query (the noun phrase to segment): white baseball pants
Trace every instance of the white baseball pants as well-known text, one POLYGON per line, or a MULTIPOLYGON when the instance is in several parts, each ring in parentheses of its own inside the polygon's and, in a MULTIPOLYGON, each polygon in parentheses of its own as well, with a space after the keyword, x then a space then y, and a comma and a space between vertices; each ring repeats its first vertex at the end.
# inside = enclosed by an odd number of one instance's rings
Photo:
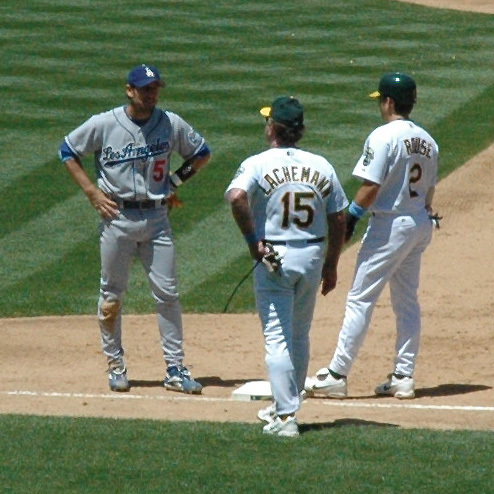
POLYGON ((397 335, 395 345, 396 353, 394 373, 411 376, 414 370, 420 342, 421 322, 420 308, 417 295, 422 253, 431 241, 432 225, 425 210, 412 216, 400 216, 389 214, 377 214, 371 217, 357 259, 353 284, 348 294, 344 318, 337 345, 330 367, 334 371, 347 377, 360 349, 369 326, 376 303, 385 285, 389 281, 391 300, 396 319, 397 335))
POLYGON ((278 415, 291 414, 300 408, 299 395, 304 388, 310 353, 309 332, 313 316, 317 291, 320 283, 324 252, 324 242, 309 245, 304 241, 288 242, 286 246, 274 245, 275 249, 283 259, 282 267, 280 273, 270 273, 262 263, 255 269, 255 287, 257 304, 265 341, 265 360, 277 413, 278 415))

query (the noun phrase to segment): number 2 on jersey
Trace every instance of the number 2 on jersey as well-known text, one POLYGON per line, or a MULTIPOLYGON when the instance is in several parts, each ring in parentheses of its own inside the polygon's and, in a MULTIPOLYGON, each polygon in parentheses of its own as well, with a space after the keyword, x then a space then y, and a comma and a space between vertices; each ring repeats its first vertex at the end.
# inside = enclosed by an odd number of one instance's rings
POLYGON ((410 170, 409 191, 409 192, 411 198, 418 197, 418 193, 413 190, 412 189, 412 185, 420 180, 422 176, 422 170, 421 166, 417 163, 415 163, 410 170))
POLYGON ((283 210, 282 228, 289 228, 290 224, 290 212, 293 203, 293 211, 296 213, 305 213, 305 219, 303 220, 298 216, 294 216, 293 221, 294 224, 301 228, 306 228, 311 225, 314 219, 314 210, 311 205, 303 202, 314 198, 315 194, 314 192, 287 192, 282 196, 283 210))

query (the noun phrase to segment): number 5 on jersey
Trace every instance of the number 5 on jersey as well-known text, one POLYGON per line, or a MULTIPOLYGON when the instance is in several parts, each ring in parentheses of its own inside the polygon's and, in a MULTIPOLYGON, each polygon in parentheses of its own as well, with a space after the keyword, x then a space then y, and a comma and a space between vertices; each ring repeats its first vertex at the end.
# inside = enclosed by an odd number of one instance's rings
POLYGON ((154 181, 158 182, 162 181, 164 176, 164 171, 166 164, 166 160, 156 160, 154 164, 153 175, 154 181))

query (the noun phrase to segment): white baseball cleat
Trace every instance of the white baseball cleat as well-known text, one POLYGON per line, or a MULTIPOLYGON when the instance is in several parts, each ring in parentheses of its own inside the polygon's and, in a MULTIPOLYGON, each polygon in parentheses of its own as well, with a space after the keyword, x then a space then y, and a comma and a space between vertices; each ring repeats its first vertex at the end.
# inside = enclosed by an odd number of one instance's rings
POLYGON ((269 424, 270 423, 275 420, 277 416, 276 411, 276 405, 277 404, 273 403, 271 405, 258 411, 257 416, 260 420, 269 424))
POLYGON ((399 399, 412 399, 415 397, 414 388, 414 381, 412 377, 408 376, 404 376, 399 378, 392 374, 391 374, 386 382, 380 385, 375 388, 375 394, 382 396, 393 396, 399 399))
POLYGON ((304 389, 300 392, 300 397, 302 401, 313 396, 314 393, 313 393, 312 389, 314 378, 310 377, 306 377, 306 379, 304 385, 304 389))
POLYGON ((267 434, 288 437, 298 437, 299 433, 297 420, 295 416, 289 416, 284 420, 277 416, 275 419, 263 427, 263 434, 267 434))
POLYGON ((313 395, 313 387, 317 380, 316 377, 307 377, 305 381, 304 390, 305 393, 307 397, 309 397, 313 395))
POLYGON ((321 368, 313 378, 309 378, 306 382, 306 391, 323 395, 332 398, 337 398, 342 399, 347 397, 347 381, 346 377, 336 378, 331 374, 328 368, 321 368))
MULTIPOLYGON (((276 404, 273 402, 271 405, 258 411, 257 416, 260 420, 264 422, 269 423, 275 420, 277 416, 276 409, 276 404)), ((300 405, 307 397, 311 396, 311 393, 306 391, 307 390, 302 390, 300 394, 300 405)), ((307 386, 307 380, 306 383, 307 386)))

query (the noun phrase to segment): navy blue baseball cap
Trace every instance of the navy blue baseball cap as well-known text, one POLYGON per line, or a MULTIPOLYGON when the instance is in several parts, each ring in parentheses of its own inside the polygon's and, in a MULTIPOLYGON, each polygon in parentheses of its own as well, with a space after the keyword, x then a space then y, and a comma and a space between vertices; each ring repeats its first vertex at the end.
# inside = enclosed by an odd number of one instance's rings
POLYGON ((159 82, 162 87, 163 83, 161 80, 160 74, 158 70, 155 66, 151 65, 142 64, 133 68, 129 73, 127 79, 127 83, 132 86, 140 88, 145 86, 153 82, 159 82))

